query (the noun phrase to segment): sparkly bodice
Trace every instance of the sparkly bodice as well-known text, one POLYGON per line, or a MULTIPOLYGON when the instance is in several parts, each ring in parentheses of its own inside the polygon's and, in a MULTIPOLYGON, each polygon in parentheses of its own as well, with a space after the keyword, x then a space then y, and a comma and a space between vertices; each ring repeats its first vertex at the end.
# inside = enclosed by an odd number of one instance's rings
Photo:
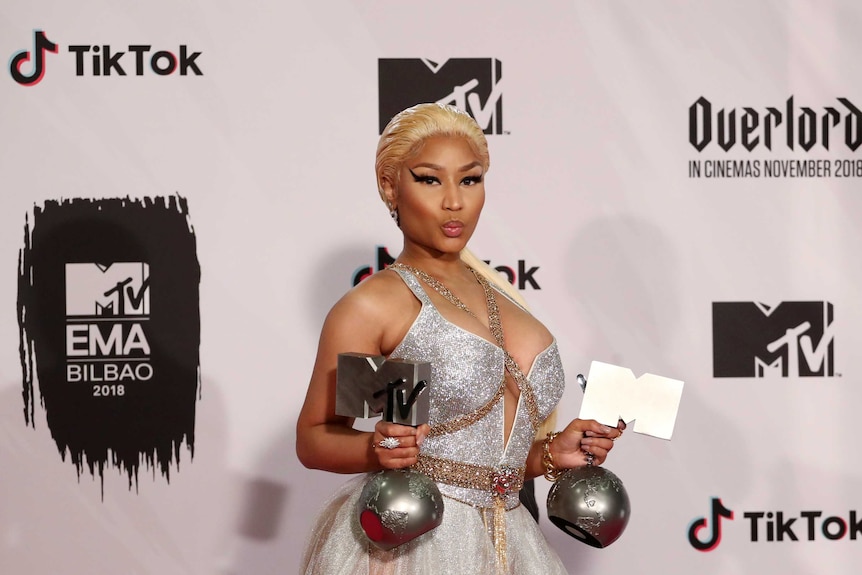
MULTIPOLYGON (((476 411, 490 402, 500 390, 505 375, 504 352, 495 344, 450 322, 440 314, 416 277, 407 270, 395 270, 421 303, 421 310, 402 341, 392 352, 391 358, 431 363, 430 400, 430 423, 432 428, 476 411)), ((421 454, 478 466, 497 468, 523 467, 534 439, 534 431, 521 393, 508 443, 504 441, 504 403, 500 400, 482 417, 462 428, 452 432, 428 436, 421 446, 421 454)), ((555 339, 548 347, 537 355, 531 366, 524 366, 535 396, 540 422, 548 416, 562 396, 564 385, 563 369, 555 339)), ((440 491, 445 495, 477 507, 493 507, 494 496, 490 491, 456 486, 440 483, 440 491)), ((506 508, 518 506, 517 492, 505 495, 506 508)))

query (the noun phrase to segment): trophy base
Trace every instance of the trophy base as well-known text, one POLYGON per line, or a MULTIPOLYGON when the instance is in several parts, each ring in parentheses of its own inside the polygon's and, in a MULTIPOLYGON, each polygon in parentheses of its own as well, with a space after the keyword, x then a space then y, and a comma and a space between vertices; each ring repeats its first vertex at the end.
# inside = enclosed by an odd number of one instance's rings
POLYGON ((618 539, 627 525, 630 514, 630 503, 628 495, 620 479, 610 471, 602 467, 587 466, 569 470, 562 474, 554 484, 548 494, 547 509, 549 519, 560 529, 580 541, 596 548, 604 548, 618 539))
POLYGON ((437 527, 442 522, 443 508, 443 500, 436 483, 423 474, 408 469, 382 471, 374 474, 365 485, 357 503, 357 512, 360 525, 371 543, 380 549, 388 550, 407 542, 437 527))

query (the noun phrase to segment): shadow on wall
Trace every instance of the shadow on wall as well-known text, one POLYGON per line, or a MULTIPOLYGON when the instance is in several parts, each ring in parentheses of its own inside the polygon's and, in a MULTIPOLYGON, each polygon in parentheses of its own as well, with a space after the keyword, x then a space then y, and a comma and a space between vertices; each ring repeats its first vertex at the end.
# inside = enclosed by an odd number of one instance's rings
POLYGON ((218 387, 205 380, 197 409, 195 454, 193 460, 185 444, 179 447, 179 464, 171 469, 170 482, 152 467, 142 466, 136 486, 129 487, 126 474, 109 466, 104 469, 104 496, 98 474, 91 476, 86 468, 80 478, 68 455, 62 460, 37 402, 35 428, 24 424, 20 382, 6 388, 0 399, 0 421, 3 431, 0 437, 0 527, 0 572, 42 575, 73 572, 100 575, 161 573, 210 575, 216 571, 230 507, 229 487, 224 458, 226 416, 218 387))
MULTIPOLYGON (((224 575, 280 575, 297 572, 302 553, 313 524, 326 499, 350 476, 306 469, 298 460, 295 453, 295 425, 310 373, 300 375, 297 380, 295 408, 285 413, 283 429, 264 452, 255 470, 241 481, 240 507, 234 520, 236 532, 229 566, 223 571, 224 575)), ((306 302, 298 305, 297 312, 303 313, 315 348, 320 329, 327 312, 352 286, 353 276, 359 269, 366 266, 376 270, 376 246, 369 242, 365 248, 350 247, 320 255, 315 268, 306 275, 306 302)))
MULTIPOLYGON (((575 542, 561 532, 545 531, 571 572, 589 573, 606 567, 606 561, 618 562, 622 568, 627 557, 648 556, 669 573, 688 573, 695 565, 699 572, 721 572, 721 562, 700 562, 701 553, 691 549, 691 564, 680 556, 680 542, 685 540, 689 522, 707 511, 710 496, 716 488, 728 496, 741 497, 749 491, 752 479, 744 473, 753 457, 743 431, 707 404, 712 381, 703 379, 703 373, 711 373, 711 365, 692 370, 689 351, 678 348, 680 342, 690 342, 693 338, 681 333, 679 295, 692 288, 680 283, 679 260, 663 230, 651 223, 626 214, 590 221, 576 232, 564 264, 570 275, 566 278, 574 299, 582 304, 585 325, 577 327, 595 336, 586 353, 592 358, 631 368, 638 375, 645 371, 684 380, 686 384, 672 443, 642 435, 628 436, 612 455, 607 465, 623 478, 632 499, 632 518, 625 534, 608 550, 597 550, 575 542), (741 472, 716 474, 717 470, 740 469, 741 472)), ((710 302, 704 301, 704 322, 709 322, 710 302)), ((710 331, 712 326, 705 323, 699 329, 710 331)))
POLYGON ((656 226, 632 216, 622 216, 591 221, 575 233, 565 264, 570 276, 566 278, 576 300, 582 302, 583 317, 590 320, 590 333, 596 334, 596 346, 613 354, 610 360, 626 366, 648 366, 654 370, 665 369, 663 361, 672 359, 673 353, 666 353, 680 314, 677 302, 683 286, 678 285, 677 274, 678 262, 667 237, 656 226))

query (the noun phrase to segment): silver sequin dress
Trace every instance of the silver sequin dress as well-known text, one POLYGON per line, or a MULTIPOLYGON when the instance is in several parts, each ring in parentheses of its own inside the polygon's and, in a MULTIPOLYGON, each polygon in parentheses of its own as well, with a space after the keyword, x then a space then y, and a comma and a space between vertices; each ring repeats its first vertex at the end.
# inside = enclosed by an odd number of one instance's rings
MULTIPOLYGON (((484 509, 493 507, 493 496, 490 491, 460 487, 438 483, 445 505, 442 525, 416 539, 389 551, 382 551, 369 544, 358 522, 355 505, 368 476, 362 475, 349 481, 327 502, 313 530, 303 558, 300 573, 320 575, 471 575, 495 573, 495 549, 484 509)), ((406 270, 396 270, 422 304, 421 310, 409 331, 389 357, 432 363, 430 424, 434 426, 473 412, 489 402, 499 390, 504 373, 504 353, 496 345, 453 324, 441 316, 416 277, 406 270)), ((524 465, 534 438, 522 393, 508 444, 504 440, 504 406, 501 400, 482 418, 461 430, 426 438, 420 450, 424 455, 486 467, 520 467, 524 465)), ((519 505, 516 492, 505 499, 506 545, 509 573, 520 575, 551 575, 567 573, 556 553, 551 549, 530 513, 519 505)), ((541 421, 548 416, 562 396, 565 383, 562 365, 555 341, 536 357, 527 374, 533 389, 541 421)))

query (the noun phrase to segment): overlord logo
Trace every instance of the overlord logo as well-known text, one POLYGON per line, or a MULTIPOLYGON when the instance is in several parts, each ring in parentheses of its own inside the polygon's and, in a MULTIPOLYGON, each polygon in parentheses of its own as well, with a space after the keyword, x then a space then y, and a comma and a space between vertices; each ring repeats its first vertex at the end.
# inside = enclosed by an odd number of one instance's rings
POLYGON ((28 215, 18 269, 18 315, 26 424, 36 426, 35 404, 44 406, 46 422, 63 460, 68 453, 80 476, 85 466, 103 479, 105 466, 114 466, 127 473, 130 487, 137 479, 141 460, 169 478, 170 467, 178 461, 183 440, 193 454, 195 410, 199 387, 199 270, 194 233, 188 222, 188 205, 182 197, 163 198, 48 201, 28 215), (40 399, 34 398, 37 383, 40 399))
POLYGON ((436 62, 422 58, 396 58, 392 59, 380 59, 378 63, 379 103, 379 132, 380 134, 393 116, 404 109, 417 104, 427 102, 437 102, 452 105, 471 114, 486 134, 504 134, 502 124, 502 66, 499 60, 491 58, 457 58, 436 62))
POLYGON ((784 302, 771 307, 761 303, 749 302, 713 302, 713 343, 714 377, 764 377, 774 372, 784 377, 835 376, 834 365, 833 305, 827 302, 812 301, 808 302, 784 302))
POLYGON ((720 108, 714 116, 712 102, 701 96, 689 108, 689 143, 701 153, 713 140, 713 133, 716 132, 716 142, 726 153, 739 142, 749 153, 762 143, 769 151, 783 139, 787 148, 794 151, 796 144, 807 152, 818 144, 828 151, 832 140, 841 140, 854 153, 862 144, 862 111, 847 98, 840 97, 836 99, 840 106, 826 105, 822 109, 795 105, 793 96, 789 97, 782 108, 770 105, 761 111, 747 105, 740 110, 720 108), (839 125, 843 122, 843 130, 839 125))

